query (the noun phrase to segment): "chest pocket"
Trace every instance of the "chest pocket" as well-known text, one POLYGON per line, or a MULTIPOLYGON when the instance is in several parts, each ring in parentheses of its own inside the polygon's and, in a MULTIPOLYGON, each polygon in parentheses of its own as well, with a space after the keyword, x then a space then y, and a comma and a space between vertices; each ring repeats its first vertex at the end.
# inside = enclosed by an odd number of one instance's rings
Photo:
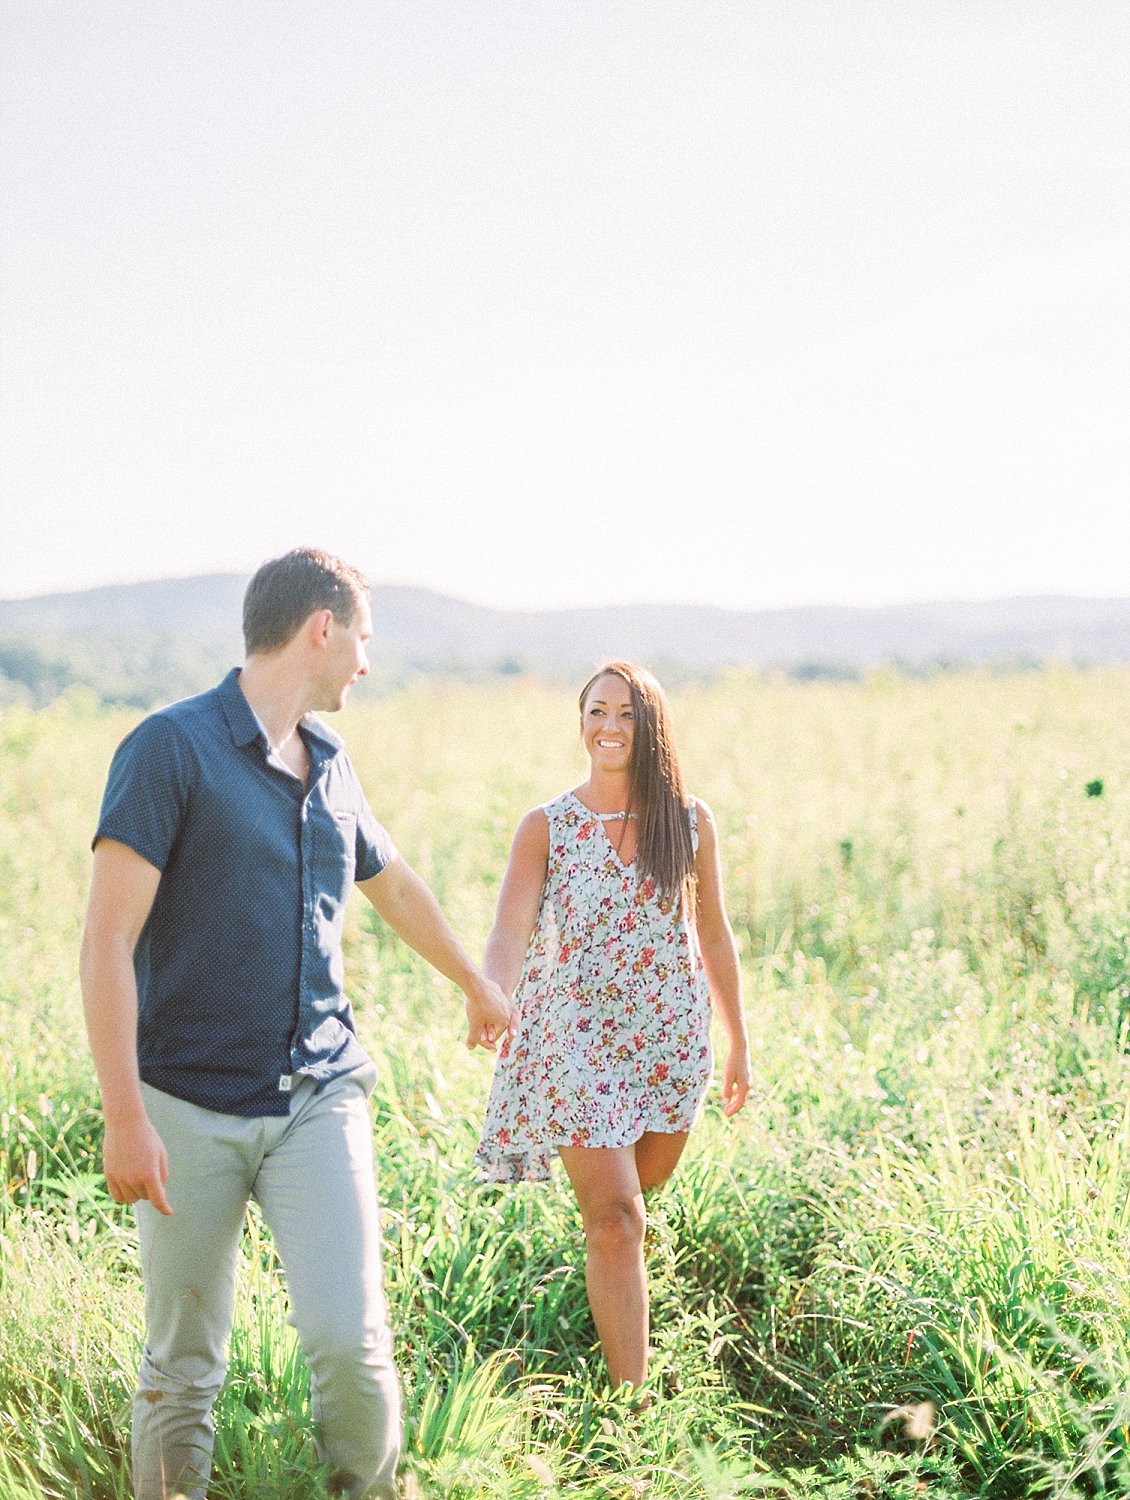
POLYGON ((356 860, 357 815, 350 811, 326 811, 319 817, 316 825, 317 879, 323 893, 335 902, 344 902, 354 881, 356 860))

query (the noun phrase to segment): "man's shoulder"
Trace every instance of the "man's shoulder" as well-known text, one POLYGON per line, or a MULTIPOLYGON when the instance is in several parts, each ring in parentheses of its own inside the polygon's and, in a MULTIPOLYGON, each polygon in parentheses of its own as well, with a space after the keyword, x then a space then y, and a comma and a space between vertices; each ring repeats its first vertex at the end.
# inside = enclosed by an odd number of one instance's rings
POLYGON ((177 700, 154 711, 149 717, 180 725, 189 725, 202 719, 214 717, 221 709, 222 683, 195 695, 177 700))
POLYGON ((146 752, 176 754, 213 735, 216 727, 224 722, 222 691, 224 684, 174 702, 150 712, 123 739, 119 751, 130 751, 135 757, 146 752))
POLYGON ((154 710, 141 721, 136 729, 158 735, 166 734, 191 736, 195 730, 214 721, 222 712, 220 687, 214 687, 203 692, 171 703, 154 710))

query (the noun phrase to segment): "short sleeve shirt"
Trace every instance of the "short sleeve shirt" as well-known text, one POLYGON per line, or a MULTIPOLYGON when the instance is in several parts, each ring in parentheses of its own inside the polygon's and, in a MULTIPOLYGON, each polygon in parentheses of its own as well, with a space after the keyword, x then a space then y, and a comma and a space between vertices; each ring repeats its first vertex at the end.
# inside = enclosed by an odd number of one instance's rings
POLYGON ((396 854, 391 839, 371 812, 342 740, 318 720, 308 717, 298 725, 311 759, 305 786, 273 756, 264 731, 241 690, 237 668, 215 689, 152 714, 125 738, 113 758, 94 842, 105 837, 126 844, 161 872, 157 893, 133 955, 138 989, 138 1058, 142 1080, 163 1091, 213 1110, 243 1116, 286 1115, 291 1075, 307 1074, 321 1083, 366 1064, 344 988, 342 937, 346 900, 353 882, 377 875, 396 854))

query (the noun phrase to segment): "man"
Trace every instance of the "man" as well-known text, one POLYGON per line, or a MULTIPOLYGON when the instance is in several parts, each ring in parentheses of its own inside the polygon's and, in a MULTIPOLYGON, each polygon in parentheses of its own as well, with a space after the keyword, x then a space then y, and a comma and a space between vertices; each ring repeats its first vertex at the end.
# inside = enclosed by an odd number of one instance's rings
POLYGON ((381 1285, 381 1260, 368 1099, 375 1077, 342 991, 342 930, 346 897, 354 882, 397 934, 465 992, 469 1044, 492 1048, 511 1022, 510 1002, 470 963, 428 889, 400 857, 369 808, 343 744, 312 712, 339 710, 354 682, 366 674, 371 619, 365 578, 340 560, 310 548, 264 563, 250 583, 244 603, 245 664, 212 690, 152 715, 127 736, 114 756, 94 843, 93 875, 80 964, 84 1007, 105 1113, 104 1168, 113 1199, 136 1204, 146 1299, 146 1342, 134 1406, 133 1467, 137 1500, 206 1495, 213 1441, 212 1404, 225 1375, 238 1245, 246 1201, 257 1199, 285 1266, 292 1312, 310 1371, 313 1409, 328 1461, 348 1495, 392 1497, 399 1444, 399 1394, 381 1285))

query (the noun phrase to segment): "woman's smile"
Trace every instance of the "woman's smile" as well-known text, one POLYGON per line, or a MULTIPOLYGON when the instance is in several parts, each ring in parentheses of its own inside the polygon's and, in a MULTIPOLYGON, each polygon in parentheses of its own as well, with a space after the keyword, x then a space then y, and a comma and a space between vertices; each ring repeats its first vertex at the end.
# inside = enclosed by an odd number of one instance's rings
POLYGON ((615 757, 622 760, 631 750, 634 737, 634 712, 630 689, 622 678, 612 673, 602 675, 594 684, 585 702, 582 721, 582 738, 589 757, 602 761, 606 758, 615 757))

